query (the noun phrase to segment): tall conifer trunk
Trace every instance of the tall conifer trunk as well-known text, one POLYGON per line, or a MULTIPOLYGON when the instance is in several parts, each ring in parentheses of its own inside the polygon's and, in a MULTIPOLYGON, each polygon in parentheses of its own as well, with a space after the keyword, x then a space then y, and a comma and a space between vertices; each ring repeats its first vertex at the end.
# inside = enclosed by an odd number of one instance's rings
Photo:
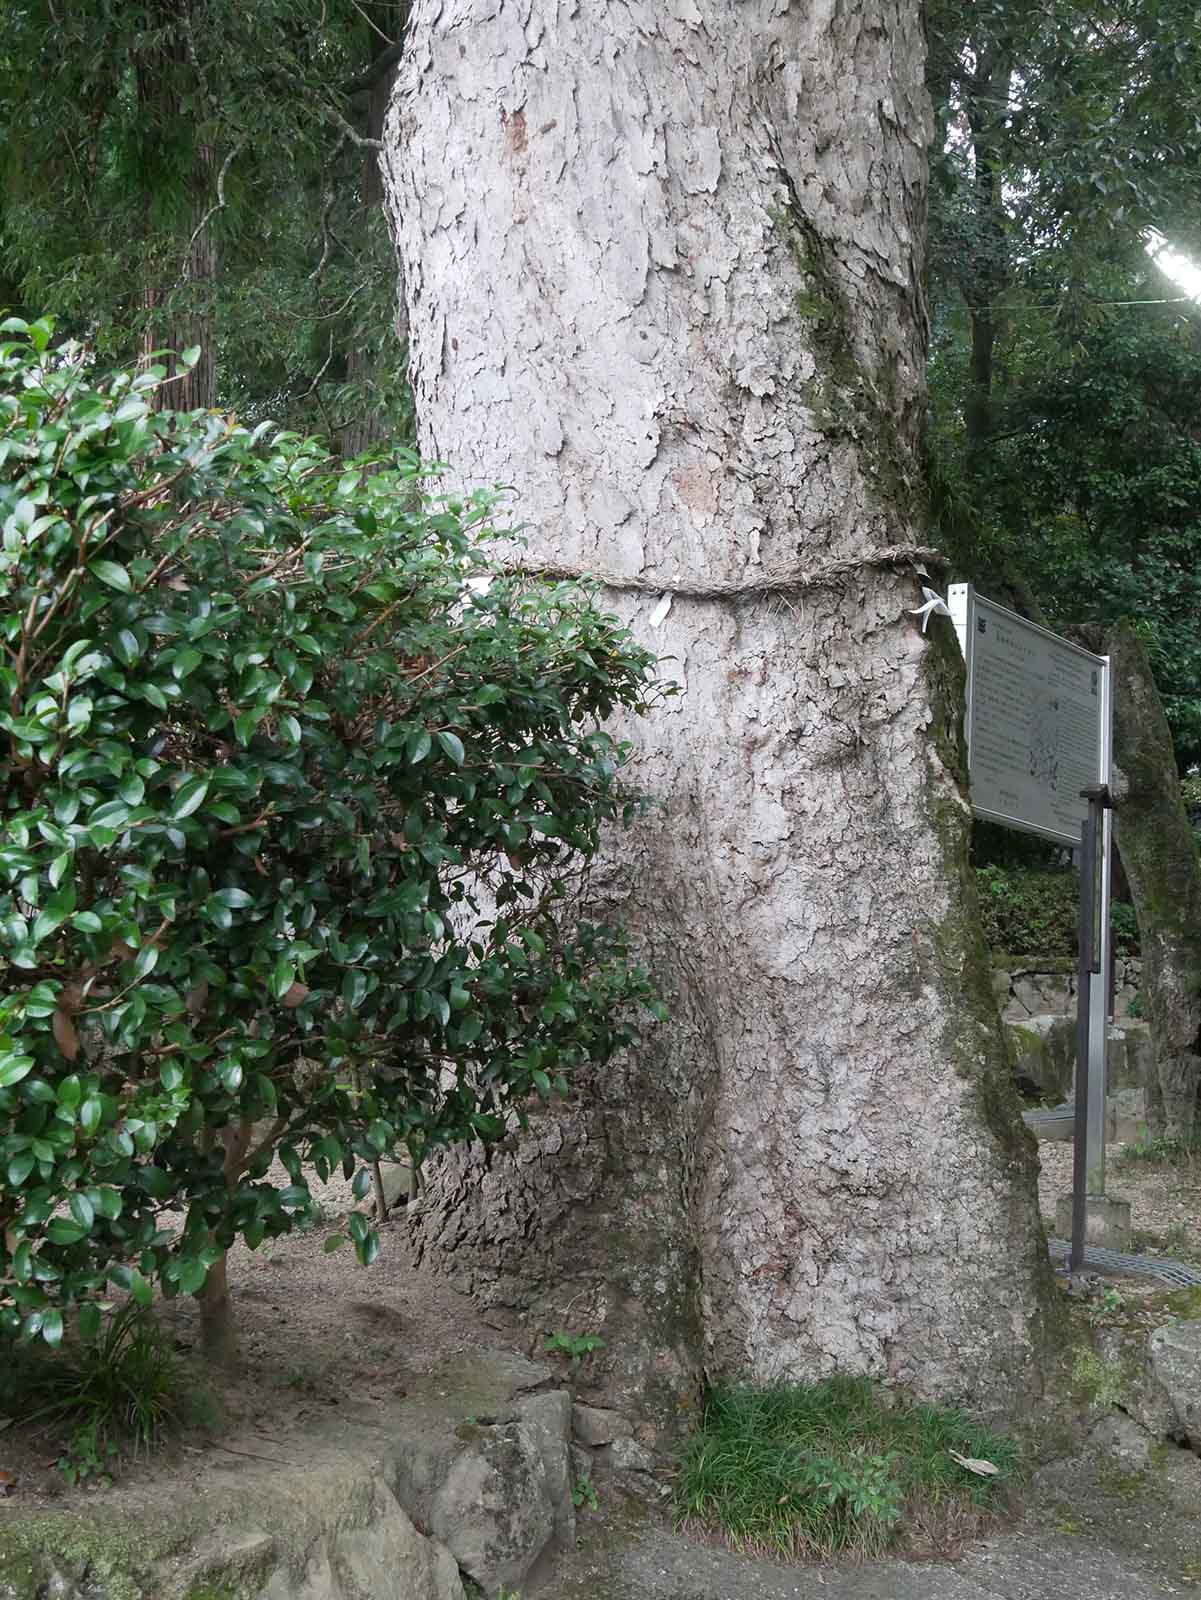
POLYGON ((418 1248, 481 1297, 516 1304, 545 1327, 592 1328, 607 1339, 605 1390, 669 1423, 703 1372, 815 1375, 837 1367, 1003 1408, 1030 1387, 1042 1334, 1048 1270, 1035 1201, 1035 1152, 1017 1117, 969 878, 961 745, 962 681, 953 634, 937 623, 926 639, 909 612, 921 599, 911 548, 922 543, 916 451, 923 407, 925 317, 920 286, 928 123, 919 8, 770 0, 631 0, 599 8, 547 0, 417 0, 386 137, 385 172, 406 287, 421 447, 471 482, 513 484, 528 536, 522 562, 606 575, 606 601, 661 656, 681 695, 621 733, 635 742, 638 780, 661 805, 612 846, 594 890, 639 936, 666 992, 672 1019, 507 1150, 446 1161, 417 1212, 418 1248))
MULTIPOLYGON (((209 87, 201 80, 189 33, 195 0, 152 0, 146 16, 151 41, 138 55, 136 66, 137 93, 141 102, 149 169, 161 184, 182 152, 187 152, 183 203, 179 208, 178 246, 145 262, 143 356, 159 351, 173 381, 153 392, 153 403, 162 408, 187 411, 215 406, 217 372, 214 323, 211 304, 217 273, 217 252, 212 223, 219 208, 216 192, 218 171, 212 146, 196 133, 197 120, 205 115, 209 87), (201 356, 189 370, 177 364, 176 356, 196 345, 201 356)), ((151 191, 146 202, 152 209, 158 197, 151 191)))

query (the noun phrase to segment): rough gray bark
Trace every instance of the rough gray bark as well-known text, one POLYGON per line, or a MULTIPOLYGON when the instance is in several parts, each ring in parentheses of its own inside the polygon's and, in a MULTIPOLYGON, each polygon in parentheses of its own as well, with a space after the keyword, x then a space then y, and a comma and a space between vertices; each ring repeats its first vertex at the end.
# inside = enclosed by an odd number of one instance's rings
POLYGON ((530 544, 522 559, 654 581, 661 596, 613 586, 605 598, 658 653, 682 695, 634 727, 638 780, 663 807, 613 844, 598 890, 643 940, 671 1004, 672 1020, 509 1150, 448 1161, 419 1209, 418 1247, 480 1296, 519 1305, 544 1327, 598 1328, 608 1341, 608 1398, 639 1400, 665 1421, 701 1371, 811 1376, 837 1367, 1003 1408, 1029 1389, 1042 1333, 1047 1270, 1035 1199, 1033 1145, 1019 1123, 968 880, 960 747, 961 671, 951 635, 924 638, 906 611, 921 599, 915 578, 874 553, 916 541, 916 443, 923 406, 924 312, 919 289, 927 129, 919 8, 760 0, 634 0, 590 9, 564 0, 417 0, 386 137, 385 175, 409 303, 412 371, 423 450, 474 482, 514 484, 530 544), (763 573, 845 560, 852 572, 794 593, 756 594, 763 573), (698 581, 748 587, 710 600, 671 593, 698 581))
POLYGON ((1138 919, 1143 963, 1142 984, 1156 1057, 1156 1081, 1150 1085, 1150 1123, 1167 1136, 1187 1138, 1196 1135, 1201 1081, 1201 870, 1196 841, 1183 804, 1171 735, 1143 644, 1130 626, 1114 628, 1102 645, 1112 657, 1115 688, 1114 725, 1115 762, 1120 774, 1115 820, 1115 839, 1128 879, 1138 919))

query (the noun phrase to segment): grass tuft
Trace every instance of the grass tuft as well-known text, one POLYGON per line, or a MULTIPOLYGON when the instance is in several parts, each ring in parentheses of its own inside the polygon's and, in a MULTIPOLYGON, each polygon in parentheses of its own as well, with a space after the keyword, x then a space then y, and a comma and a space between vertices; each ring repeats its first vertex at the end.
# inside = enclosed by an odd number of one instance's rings
POLYGON ((1114 1155, 1112 1163, 1114 1170, 1126 1170, 1139 1166, 1171 1167, 1195 1172, 1201 1168, 1201 1136, 1188 1136, 1153 1135, 1145 1131, 1141 1138, 1126 1145, 1114 1155))
POLYGON ((958 1411, 907 1402, 864 1379, 836 1377, 815 1385, 729 1386, 711 1392, 700 1429, 682 1453, 675 1502, 677 1524, 718 1535, 739 1551, 793 1559, 877 1555, 894 1543, 916 1550, 947 1550, 978 1531, 1002 1512, 1020 1460, 1016 1442, 975 1423, 958 1411), (951 1452, 995 1464, 996 1476, 978 1476, 956 1462, 951 1452))
POLYGON ((28 1352, 11 1367, 3 1398, 11 1409, 27 1421, 67 1425, 72 1432, 60 1465, 70 1480, 107 1476, 107 1470, 123 1450, 137 1455, 160 1444, 167 1433, 182 1423, 181 1409, 189 1399, 181 1363, 149 1310, 131 1301, 104 1320, 95 1337, 64 1345, 51 1355, 28 1352))

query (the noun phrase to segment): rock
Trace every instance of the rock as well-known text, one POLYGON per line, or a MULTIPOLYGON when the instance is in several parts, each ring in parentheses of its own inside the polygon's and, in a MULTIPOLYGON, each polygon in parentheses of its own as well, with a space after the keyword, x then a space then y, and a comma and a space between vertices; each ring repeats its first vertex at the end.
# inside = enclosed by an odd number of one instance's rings
POLYGON ((302 1459, 267 1463, 215 1457, 206 1462, 199 1510, 196 1492, 181 1493, 178 1480, 115 1488, 93 1514, 77 1518, 52 1509, 23 1519, 20 1539, 9 1521, 0 1542, 0 1600, 263 1600, 467 1600, 457 1558, 488 1595, 529 1586, 534 1563, 574 1541, 575 1511, 571 1497, 571 1396, 553 1387, 551 1370, 508 1351, 473 1350, 449 1356, 426 1380, 419 1395, 382 1407, 373 1401, 340 1408, 338 1416, 306 1435, 302 1459))
POLYGON ((556 1505, 543 1456, 541 1439, 523 1422, 516 1421, 479 1427, 453 1460, 431 1503, 429 1531, 449 1548, 464 1571, 490 1595, 502 1586, 516 1589, 556 1533, 556 1505))
POLYGON ((301 1575, 294 1579, 285 1569, 274 1573, 257 1600, 342 1600, 332 1571, 327 1546, 322 1542, 314 1552, 301 1575))
POLYGON ((1042 1011, 1041 998, 1041 991, 1023 974, 1014 978, 1011 984, 1011 1000, 1008 1008, 1011 1013, 1024 1018, 1042 1011))
POLYGON ((339 1583, 339 1594, 345 1600, 374 1600, 396 1590, 398 1574, 404 1574, 405 1600, 465 1600, 465 1593, 455 1559, 447 1548, 421 1535, 386 1489, 387 1501, 376 1518, 361 1528, 341 1530, 334 1540, 330 1564, 339 1583))
POLYGON ((1148 1342, 1148 1358, 1151 1371, 1170 1403, 1175 1421, 1175 1436, 1188 1442, 1191 1448, 1201 1454, 1201 1319, 1169 1324, 1153 1331, 1148 1342))
POLYGON ((631 1438, 617 1438, 610 1447, 610 1460, 615 1472, 652 1474, 658 1469, 655 1454, 646 1446, 631 1438))
MULTIPOLYGON (((1130 1203, 1107 1195, 1087 1195, 1085 1202, 1085 1239, 1088 1244, 1119 1251, 1129 1250, 1132 1236, 1130 1203)), ((1057 1198, 1055 1210, 1055 1225, 1058 1236, 1070 1238, 1072 1234, 1074 1207, 1074 1197, 1070 1194, 1057 1198)))
POLYGON ((575 1510, 571 1497, 570 1452, 571 1400, 566 1390, 543 1388, 553 1376, 549 1368, 508 1352, 477 1351, 450 1360, 430 1379, 430 1394, 405 1406, 403 1427, 387 1457, 387 1478, 397 1498, 412 1520, 448 1546, 465 1572, 491 1594, 501 1585, 519 1590, 528 1571, 544 1552, 574 1543, 575 1510))
POLYGON ((546 1471, 547 1489, 554 1513, 554 1537, 559 1549, 568 1550, 574 1546, 576 1526, 570 1466, 572 1407, 570 1394, 565 1390, 557 1390, 521 1399, 517 1405, 517 1417, 535 1440, 546 1471))
POLYGON ((1024 1021, 1023 1012, 1031 1016, 1038 1016, 1051 1014, 1062 1017, 1074 1007, 1074 985, 1070 974, 1026 969, 1011 975, 1011 999, 1006 1009, 1009 1015, 1024 1021))
POLYGON ((1144 1022, 1127 1020, 1122 1024, 1127 1040, 1127 1060, 1126 1069, 1129 1087, 1145 1090, 1157 1082, 1155 1052, 1150 1025, 1144 1022))
POLYGON ((47 1576, 38 1591, 39 1600, 91 1600, 99 1594, 96 1587, 82 1578, 74 1576, 57 1566, 51 1565, 47 1576))
POLYGON ((1131 1471, 1141 1471, 1150 1466, 1153 1438, 1131 1417, 1115 1411, 1100 1421, 1090 1434, 1090 1442, 1115 1458, 1131 1471))
POLYGON ((390 1210, 399 1202, 408 1202, 411 1192, 411 1168, 406 1164, 400 1163, 381 1164, 380 1178, 386 1207, 390 1210))
POLYGON ((275 1539, 260 1529, 240 1529, 235 1526, 222 1529, 199 1545, 180 1573, 179 1586, 187 1590, 217 1589, 222 1584, 229 1588, 235 1582, 248 1589, 256 1580, 260 1583, 276 1562, 277 1552, 275 1539))
POLYGON ((633 1426, 621 1413, 610 1409, 577 1404, 573 1407, 572 1424, 575 1438, 585 1445, 600 1446, 608 1444, 619 1438, 629 1438, 633 1436, 633 1426))
POLYGON ((1145 1127, 1147 1119, 1146 1094, 1145 1089, 1128 1087, 1108 1096, 1107 1105, 1110 1121, 1109 1135, 1113 1140, 1124 1143, 1136 1140, 1145 1127))
POLYGON ((382 1482, 374 1485, 371 1500, 361 1511, 362 1525, 342 1528, 316 1545, 299 1575, 281 1567, 272 1574, 256 1600, 373 1600, 396 1591, 397 1575, 404 1573, 404 1600, 467 1600, 457 1565, 447 1548, 420 1534, 382 1482))
POLYGON ((1016 1076, 1034 1085, 1045 1098, 1062 1101, 1069 1095, 1074 1075, 1075 1041, 1075 1022, 1072 1016, 1044 1013, 1022 1017, 1020 1021, 1006 1021, 1006 1028, 1014 1055, 1016 1076))

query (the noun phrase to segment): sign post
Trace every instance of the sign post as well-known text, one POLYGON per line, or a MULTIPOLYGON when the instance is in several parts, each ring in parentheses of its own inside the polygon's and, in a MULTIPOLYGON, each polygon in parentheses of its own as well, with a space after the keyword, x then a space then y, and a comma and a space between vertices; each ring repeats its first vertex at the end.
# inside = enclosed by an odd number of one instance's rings
POLYGON ((957 632, 967 671, 966 729, 972 810, 976 816, 1036 834, 1080 853, 1081 907, 1078 985, 1072 1269, 1082 1262, 1087 1197, 1103 1195, 1106 1097, 1106 1054, 1110 957, 1110 803, 1112 691, 1109 658, 1093 654, 977 594, 968 583, 949 587, 946 605, 957 632))

